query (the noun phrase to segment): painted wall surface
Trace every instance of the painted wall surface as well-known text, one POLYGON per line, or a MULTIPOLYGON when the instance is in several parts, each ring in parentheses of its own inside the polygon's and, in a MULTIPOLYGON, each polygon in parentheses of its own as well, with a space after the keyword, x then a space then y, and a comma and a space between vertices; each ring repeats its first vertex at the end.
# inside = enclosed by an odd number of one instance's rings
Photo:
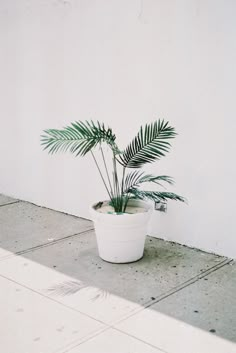
POLYGON ((52 157, 43 152, 39 143, 41 131, 46 128, 59 128, 74 120, 91 118, 103 121, 113 127, 122 148, 138 130, 140 125, 160 117, 169 120, 179 134, 168 157, 151 166, 147 170, 174 176, 177 185, 173 190, 187 197, 189 202, 188 206, 171 202, 165 215, 154 212, 149 234, 232 257, 236 257, 236 223, 235 210, 236 188, 235 143, 236 119, 235 89, 236 83, 236 2, 232 0, 28 0, 0 0, 0 111, 1 127, 0 150, 0 192, 44 206, 89 218, 88 207, 93 202, 107 197, 91 158, 77 159, 71 155, 56 155, 52 157))

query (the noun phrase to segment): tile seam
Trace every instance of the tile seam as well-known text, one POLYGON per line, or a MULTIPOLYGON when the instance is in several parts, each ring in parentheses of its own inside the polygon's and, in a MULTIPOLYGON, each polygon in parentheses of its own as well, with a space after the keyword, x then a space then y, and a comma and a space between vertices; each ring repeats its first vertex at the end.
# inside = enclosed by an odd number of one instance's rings
POLYGON ((225 259, 225 260, 210 268, 205 271, 203 271, 199 274, 184 282, 180 285, 176 287, 169 293, 168 292, 160 298, 159 297, 156 301, 148 302, 145 308, 148 308, 157 303, 176 293, 189 286, 197 282, 203 278, 218 270, 227 265, 234 260, 230 259, 225 259))
POLYGON ((77 347, 78 347, 91 340, 99 336, 105 332, 111 329, 113 329, 123 334, 149 346, 155 349, 157 349, 161 352, 165 353, 169 353, 168 352, 159 347, 152 344, 142 339, 132 335, 124 331, 108 326, 110 327, 106 327, 94 333, 92 333, 78 341, 75 345, 71 346, 71 344, 68 344, 68 347, 63 350, 60 349, 53 353, 70 353, 70 351, 77 347))
POLYGON ((139 308, 132 311, 127 315, 114 322, 113 323, 110 327, 115 328, 115 326, 133 316, 159 302, 174 294, 178 292, 201 279, 211 273, 223 267, 233 261, 232 259, 226 259, 221 262, 201 273, 184 282, 178 286, 175 287, 166 292, 161 295, 155 300, 150 301, 143 304, 143 306, 139 308))
POLYGON ((151 344, 116 327, 120 323, 146 309, 170 296, 192 284, 197 282, 197 281, 211 273, 216 271, 221 268, 233 261, 232 259, 226 259, 221 262, 199 274, 195 276, 191 279, 182 283, 181 287, 173 289, 159 297, 156 301, 149 305, 149 304, 142 307, 137 310, 130 312, 129 314, 122 318, 109 324, 105 322, 87 314, 75 308, 69 306, 61 302, 27 286, 20 283, 1 274, 0 275, 1 277, 14 283, 30 291, 39 295, 44 298, 51 300, 51 301, 60 305, 74 312, 76 312, 91 319, 96 321, 105 326, 101 329, 90 334, 78 340, 78 342, 74 345, 64 349, 64 347, 62 352, 61 348, 56 352, 60 353, 69 353, 69 351, 106 331, 110 329, 116 330, 131 337, 136 339, 152 347, 160 350, 164 353, 168 353, 159 347, 151 344))
POLYGON ((64 307, 65 308, 69 309, 69 310, 80 314, 83 316, 85 316, 90 319, 98 322, 101 324, 102 324, 108 328, 109 328, 108 324, 107 324, 101 320, 100 320, 89 315, 79 310, 69 306, 46 295, 23 284, 0 273, 0 277, 4 278, 4 279, 9 281, 20 286, 42 297, 51 301, 64 307))
POLYGON ((4 256, 0 258, 0 262, 11 258, 15 256, 18 256, 23 255, 27 253, 39 250, 42 248, 48 247, 64 241, 73 237, 77 237, 76 236, 88 233, 94 230, 94 228, 92 228, 79 232, 78 234, 78 232, 71 235, 65 236, 65 237, 54 240, 48 243, 41 244, 34 247, 33 247, 16 252, 9 255, 4 256))
POLYGON ((43 294, 24 285, 23 285, 16 281, 4 276, 0 274, 0 276, 37 294, 56 303, 61 305, 66 308, 71 310, 98 322, 104 325, 104 327, 91 333, 80 339, 78 339, 77 343, 72 346, 73 342, 69 343, 67 348, 60 348, 56 351, 59 353, 69 353, 73 349, 92 339, 109 330, 109 329, 113 329, 119 332, 137 340, 155 349, 157 349, 164 353, 168 353, 168 352, 159 347, 154 345, 131 334, 123 330, 119 329, 114 325, 120 323, 157 303, 189 286, 194 283, 208 275, 227 265, 233 261, 232 259, 226 259, 221 262, 199 274, 195 276, 191 279, 183 283, 181 287, 175 289, 164 295, 151 304, 149 304, 132 313, 132 314, 121 319, 112 324, 108 324, 89 315, 76 309, 66 305, 54 299, 43 294))
MULTIPOLYGON (((30 291, 39 295, 72 311, 78 313, 82 315, 98 322, 105 326, 97 331, 93 332, 78 340, 75 345, 71 346, 72 343, 69 344, 68 348, 59 348, 58 353, 69 353, 73 349, 78 346, 86 342, 108 330, 113 329, 124 334, 163 352, 164 353, 168 353, 159 347, 151 344, 116 327, 116 325, 124 321, 133 316, 170 296, 203 278, 208 275, 227 265, 233 261, 232 259, 226 259, 221 262, 188 280, 182 283, 182 285, 178 288, 173 289, 159 297, 156 301, 146 305, 141 308, 130 313, 126 316, 110 324, 104 322, 79 310, 69 306, 65 305, 65 304, 50 297, 16 281, 5 276, 0 273, 0 277, 1 277, 14 283, 30 291)), ((89 232, 88 230, 83 233, 89 232)))
POLYGON ((0 207, 4 207, 10 205, 22 202, 23 201, 18 200, 16 201, 3 204, 0 205, 0 207))

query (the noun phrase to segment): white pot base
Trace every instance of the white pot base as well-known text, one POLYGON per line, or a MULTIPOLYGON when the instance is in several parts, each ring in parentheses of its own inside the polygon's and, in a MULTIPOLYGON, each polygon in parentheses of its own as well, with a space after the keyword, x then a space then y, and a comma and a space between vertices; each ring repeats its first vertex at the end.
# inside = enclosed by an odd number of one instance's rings
POLYGON ((113 260, 111 261, 110 261, 106 259, 104 259, 99 253, 99 257, 105 262, 113 264, 122 264, 120 265, 125 264, 127 264, 136 262, 140 261, 143 257, 143 255, 139 258, 138 258, 135 260, 120 262, 121 261, 117 262, 113 260))

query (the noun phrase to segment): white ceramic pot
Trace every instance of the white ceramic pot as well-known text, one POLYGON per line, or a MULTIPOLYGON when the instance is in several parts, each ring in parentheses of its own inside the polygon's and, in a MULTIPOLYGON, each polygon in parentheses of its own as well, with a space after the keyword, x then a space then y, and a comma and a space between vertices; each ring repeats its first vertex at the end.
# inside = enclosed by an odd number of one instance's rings
POLYGON ((152 207, 144 201, 134 200, 130 200, 128 206, 141 207, 145 209, 145 211, 141 213, 127 214, 114 214, 102 213, 96 210, 94 204, 90 209, 92 218, 94 223, 99 255, 103 260, 114 263, 127 263, 136 261, 143 257, 145 238, 146 238, 148 222, 152 211, 152 207))

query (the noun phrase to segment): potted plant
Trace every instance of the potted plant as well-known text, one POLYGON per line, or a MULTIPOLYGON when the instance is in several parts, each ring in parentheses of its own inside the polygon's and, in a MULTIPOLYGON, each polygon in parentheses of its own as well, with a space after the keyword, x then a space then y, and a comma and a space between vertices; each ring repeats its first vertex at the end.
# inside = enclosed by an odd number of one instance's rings
POLYGON ((175 129, 163 120, 159 120, 141 127, 138 133, 127 147, 121 151, 116 144, 116 137, 111 128, 107 127, 102 123, 90 121, 78 121, 60 130, 54 129, 45 130, 41 140, 42 145, 51 153, 70 151, 77 156, 84 156, 89 153, 95 163, 107 192, 109 200, 99 202, 91 206, 91 214, 94 222, 99 254, 101 258, 107 261, 117 263, 124 263, 136 261, 143 256, 148 221, 153 208, 147 201, 164 202, 169 199, 183 202, 184 198, 174 193, 165 191, 153 191, 142 189, 144 184, 155 184, 161 186, 161 182, 173 184, 173 179, 165 175, 158 176, 147 174, 140 170, 146 163, 151 163, 158 160, 168 152, 170 147, 170 140, 176 136, 175 129), (105 156, 103 149, 105 143, 111 153, 111 171, 105 156), (100 154, 100 163, 94 149, 100 154))

